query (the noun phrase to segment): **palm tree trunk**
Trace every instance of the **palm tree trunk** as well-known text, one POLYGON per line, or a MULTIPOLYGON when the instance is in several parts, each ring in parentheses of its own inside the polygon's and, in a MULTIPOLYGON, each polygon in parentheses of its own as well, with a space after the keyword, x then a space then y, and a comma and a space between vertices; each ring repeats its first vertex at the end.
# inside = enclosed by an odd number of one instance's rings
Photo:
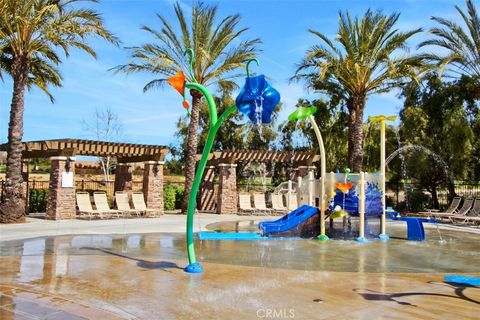
POLYGON ((186 213, 188 208, 189 195, 191 191, 193 183, 195 173, 196 163, 196 158, 198 142, 199 117, 200 105, 201 100, 202 96, 201 93, 195 90, 191 90, 190 93, 192 97, 192 108, 190 118, 190 123, 188 128, 187 145, 187 150, 184 174, 185 172, 185 186, 184 197, 182 205, 182 213, 186 213))
POLYGON ((347 105, 349 112, 349 119, 348 123, 349 127, 348 142, 348 155, 349 165, 353 172, 358 172, 362 171, 363 157, 363 118, 364 108, 366 101, 366 97, 362 95, 350 97, 347 101, 347 105))
POLYGON ((0 206, 0 223, 16 223, 25 221, 25 213, 26 189, 24 191, 22 171, 22 149, 23 127, 24 100, 25 87, 30 63, 27 57, 21 57, 14 60, 11 72, 14 83, 12 100, 10 114, 7 151, 7 166, 4 196, 3 202, 0 206))

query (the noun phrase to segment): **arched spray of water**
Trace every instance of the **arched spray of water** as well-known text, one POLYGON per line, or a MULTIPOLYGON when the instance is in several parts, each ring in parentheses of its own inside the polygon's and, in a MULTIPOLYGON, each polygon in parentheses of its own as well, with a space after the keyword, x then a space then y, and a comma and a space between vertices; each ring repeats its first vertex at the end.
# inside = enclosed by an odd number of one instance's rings
POLYGON ((420 145, 408 145, 401 147, 390 154, 386 159, 385 164, 388 165, 396 156, 401 155, 403 156, 405 152, 410 151, 423 152, 431 156, 435 163, 439 165, 443 170, 447 178, 448 179, 453 182, 454 180, 454 176, 452 172, 445 161, 436 153, 425 147, 420 145))

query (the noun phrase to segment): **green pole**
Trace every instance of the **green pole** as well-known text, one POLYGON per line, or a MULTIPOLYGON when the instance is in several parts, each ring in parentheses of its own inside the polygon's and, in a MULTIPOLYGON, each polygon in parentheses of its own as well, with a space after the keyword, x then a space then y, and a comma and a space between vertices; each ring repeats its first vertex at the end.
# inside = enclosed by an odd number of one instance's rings
POLYGON ((200 264, 196 261, 194 245, 193 227, 194 223, 195 202, 206 165, 208 160, 208 156, 212 148, 216 133, 225 120, 237 109, 235 104, 231 106, 219 117, 217 117, 217 109, 213 97, 206 88, 199 84, 187 82, 185 85, 186 88, 200 91, 206 99, 209 108, 210 120, 209 130, 206 143, 199 163, 196 171, 192 188, 190 193, 187 212, 186 233, 187 250, 189 263, 185 268, 185 272, 196 273, 204 272, 200 264))

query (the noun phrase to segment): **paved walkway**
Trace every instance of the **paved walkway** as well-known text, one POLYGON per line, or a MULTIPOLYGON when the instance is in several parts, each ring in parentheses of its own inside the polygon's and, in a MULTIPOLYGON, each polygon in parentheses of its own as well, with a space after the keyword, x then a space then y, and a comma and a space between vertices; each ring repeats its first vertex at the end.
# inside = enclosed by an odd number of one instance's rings
MULTIPOLYGON (((0 241, 17 240, 45 236, 85 234, 116 234, 149 233, 164 232, 181 233, 185 232, 186 215, 174 214, 166 214, 158 218, 119 219, 105 220, 62 220, 58 221, 46 220, 38 218, 27 218, 27 223, 19 224, 0 225, 0 241)), ((205 230, 207 225, 216 222, 246 220, 265 220, 279 218, 268 216, 246 216, 210 214, 200 213, 195 215, 194 228, 194 232, 205 230)))

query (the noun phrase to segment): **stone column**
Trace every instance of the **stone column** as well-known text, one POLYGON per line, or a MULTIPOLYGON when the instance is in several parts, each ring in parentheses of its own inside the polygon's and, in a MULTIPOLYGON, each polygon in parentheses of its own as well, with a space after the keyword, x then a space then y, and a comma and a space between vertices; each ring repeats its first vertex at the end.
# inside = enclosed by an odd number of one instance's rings
POLYGON ((115 175, 114 192, 119 191, 124 191, 131 192, 132 190, 132 184, 133 176, 132 171, 133 173, 132 166, 129 164, 124 163, 120 163, 116 165, 115 175))
POLYGON ((219 186, 217 198, 217 205, 216 212, 220 214, 232 214, 238 212, 238 198, 236 182, 236 164, 219 164, 219 186))
POLYGON ((214 189, 215 185, 214 180, 215 182, 215 166, 207 166, 201 183, 198 201, 198 210, 204 211, 215 212, 216 205, 215 200, 215 191, 214 189))
POLYGON ((298 166, 296 170, 296 177, 302 177, 302 178, 308 175, 310 171, 314 173, 317 168, 314 166, 298 166))
POLYGON ((159 215, 164 213, 163 195, 163 171, 164 161, 148 161, 144 163, 143 190, 146 205, 148 209, 154 209, 158 210, 159 215))
POLYGON ((55 157, 51 157, 51 169, 47 205, 46 219, 54 220, 69 219, 74 219, 76 211, 75 191, 74 172, 74 165, 75 157, 68 157, 59 156, 55 157), (68 180, 63 181, 64 177, 66 179, 68 178, 63 176, 65 172, 69 172, 73 175, 72 180, 72 184, 70 185, 68 180))

